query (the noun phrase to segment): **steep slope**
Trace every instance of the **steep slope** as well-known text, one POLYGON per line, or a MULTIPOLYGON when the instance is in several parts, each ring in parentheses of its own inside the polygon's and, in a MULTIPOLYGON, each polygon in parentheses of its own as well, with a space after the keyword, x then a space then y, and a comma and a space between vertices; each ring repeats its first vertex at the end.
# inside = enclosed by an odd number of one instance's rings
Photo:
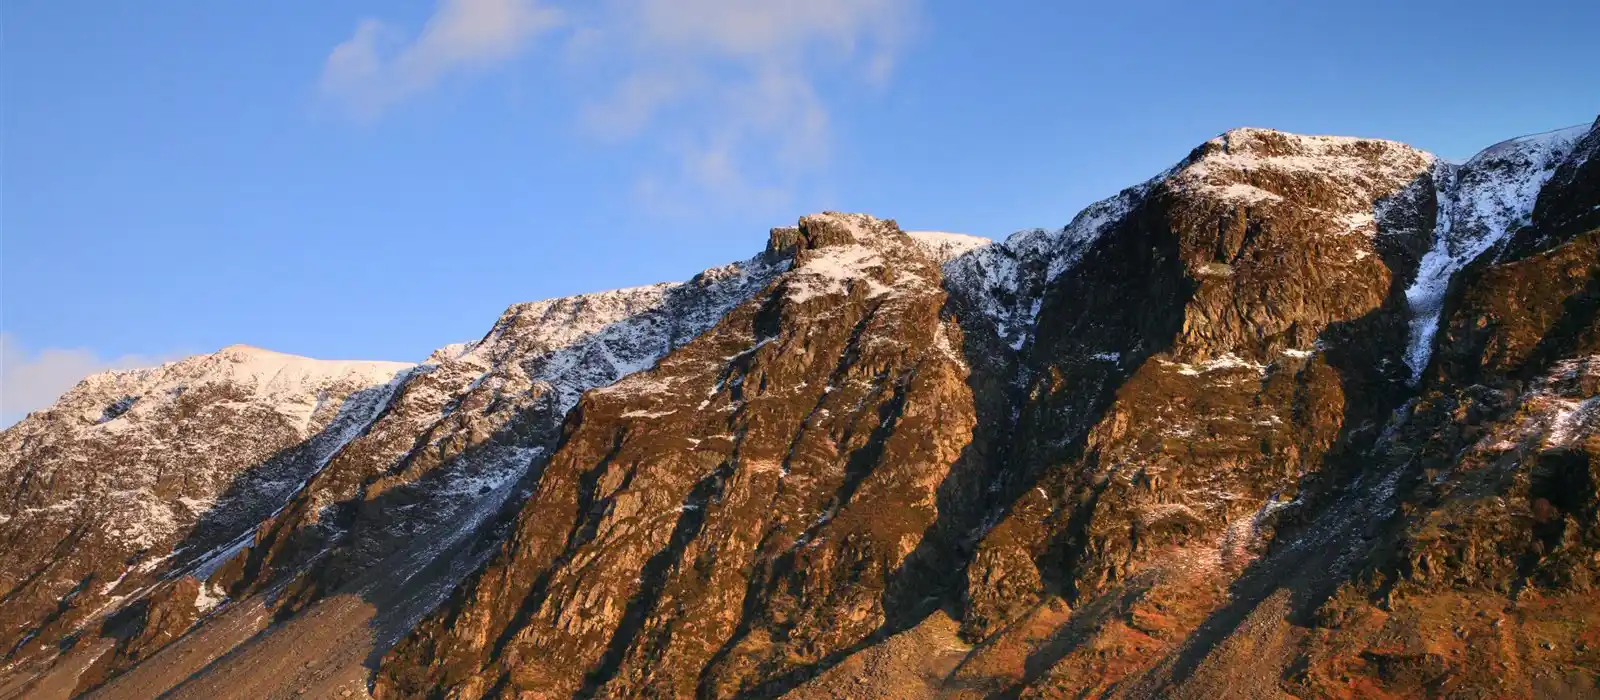
POLYGON ((1460 274, 1446 302, 1439 340, 1423 388, 1377 456, 1396 481, 1396 514, 1380 532, 1379 547, 1364 571, 1317 611, 1320 628, 1305 646, 1299 686, 1320 692, 1341 687, 1404 693, 1420 687, 1435 693, 1535 697, 1591 697, 1600 692, 1600 520, 1600 222, 1599 125, 1579 138, 1540 192, 1531 217, 1460 274))
MULTIPOLYGON (((955 604, 964 637, 984 643, 951 674, 941 692, 1071 694, 1096 688, 1152 695, 1213 693, 1225 686, 1276 692, 1256 678, 1244 685, 1239 647, 1274 650, 1264 661, 1289 671, 1307 634, 1300 626, 1377 555, 1368 528, 1393 521, 1401 478, 1369 467, 1411 409, 1413 318, 1431 313, 1406 298, 1430 249, 1456 250, 1458 269, 1492 246, 1446 236, 1505 239, 1507 226, 1525 222, 1526 196, 1508 204, 1459 183, 1496 179, 1534 193, 1574 152, 1577 132, 1499 146, 1455 172, 1403 144, 1244 129, 1208 142, 1173 170, 1094 207, 1061 233, 1028 232, 989 247, 921 233, 915 240, 941 264, 950 292, 945 319, 965 331, 967 396, 946 395, 938 406, 972 417, 946 420, 926 441, 952 440, 950 424, 973 435, 960 459, 926 473, 938 512, 881 569, 915 573, 883 584, 869 566, 851 587, 871 600, 840 610, 828 591, 834 564, 884 547, 876 539, 803 538, 824 564, 782 564, 784 596, 772 594, 774 565, 740 558, 745 576, 717 575, 722 554, 751 548, 704 534, 745 495, 725 499, 723 489, 755 471, 737 460, 669 468, 682 447, 641 454, 621 410, 582 412, 582 427, 602 422, 585 448, 569 440, 574 477, 544 484, 494 564, 388 659, 376 688, 396 698, 448 690, 455 697, 528 694, 764 696, 789 690, 825 668, 899 638, 939 605, 955 604), (631 527, 677 502, 677 527, 640 546, 631 527), (666 502, 648 500, 662 473, 682 470, 666 502), (960 534, 969 525, 982 537, 972 546, 960 534), (738 621, 715 617, 738 603, 738 621), (790 565, 814 575, 796 582, 790 565), (791 611, 784 597, 810 601, 791 611), (964 569, 964 582, 939 573, 964 569)), ((913 491, 878 521, 897 521, 931 498, 913 491)), ((725 371, 714 361, 697 376, 672 375, 672 386, 708 383, 725 371)), ((673 430, 701 441, 707 427, 673 430)), ((800 512, 827 524, 831 512, 800 512)), ((914 411, 916 396, 895 410, 914 411)))

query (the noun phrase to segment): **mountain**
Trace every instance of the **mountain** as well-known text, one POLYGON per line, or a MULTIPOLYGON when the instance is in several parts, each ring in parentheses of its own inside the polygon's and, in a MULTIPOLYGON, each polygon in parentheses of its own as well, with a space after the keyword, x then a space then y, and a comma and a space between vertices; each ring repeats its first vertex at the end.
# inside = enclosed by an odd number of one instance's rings
POLYGON ((2 434, 1 697, 953 697, 1380 697, 1384 696, 1593 697, 1600 687, 1600 123, 1505 141, 1457 164, 1395 142, 1238 128, 1202 144, 1170 169, 1086 209, 1063 229, 1022 231, 1002 241, 918 231, 862 214, 821 213, 773 230, 758 255, 678 282, 511 306, 480 341, 444 347, 420 364, 321 362, 237 346, 155 369, 97 375, 2 434))

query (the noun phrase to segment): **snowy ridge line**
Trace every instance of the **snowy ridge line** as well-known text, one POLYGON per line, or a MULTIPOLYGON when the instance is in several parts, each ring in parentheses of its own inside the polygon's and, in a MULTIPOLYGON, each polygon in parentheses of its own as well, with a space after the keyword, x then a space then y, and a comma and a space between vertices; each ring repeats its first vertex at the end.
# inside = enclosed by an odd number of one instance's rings
MULTIPOLYGON (((1500 141, 1485 148, 1471 158, 1467 162, 1474 160, 1498 150, 1526 144, 1553 144, 1568 140, 1574 144, 1589 132, 1594 125, 1590 123, 1581 123, 1554 129, 1522 135, 1500 141)), ((1451 163, 1457 165, 1465 165, 1463 163, 1451 163)))
POLYGON ((650 369, 667 354, 711 328, 733 309, 751 298, 789 268, 789 260, 773 260, 764 254, 704 271, 687 282, 672 282, 513 306, 497 324, 498 346, 522 361, 519 369, 530 381, 546 385, 555 396, 557 412, 564 414, 572 409, 584 392, 614 387, 627 378, 650 369))
POLYGON ((1402 187, 1430 166, 1435 156, 1405 144, 1391 140, 1355 137, 1302 135, 1258 128, 1238 128, 1207 141, 1182 164, 1174 180, 1178 187, 1205 192, 1221 199, 1256 204, 1282 202, 1282 195, 1258 187, 1258 174, 1309 175, 1328 180, 1334 207, 1326 213, 1350 219, 1348 228, 1352 231, 1366 229, 1371 220, 1370 202, 1380 193, 1402 187))
POLYGON ((414 363, 352 360, 322 360, 236 344, 221 349, 215 353, 193 356, 147 368, 108 371, 90 375, 63 396, 58 404, 74 400, 94 399, 92 403, 110 406, 104 415, 82 415, 84 419, 113 431, 128 428, 125 418, 138 417, 151 411, 145 399, 153 397, 174 397, 195 385, 226 383, 250 390, 252 395, 286 416, 296 419, 302 429, 308 428, 321 403, 321 399, 307 401, 317 388, 344 382, 371 386, 388 382, 396 375, 414 367, 414 363))

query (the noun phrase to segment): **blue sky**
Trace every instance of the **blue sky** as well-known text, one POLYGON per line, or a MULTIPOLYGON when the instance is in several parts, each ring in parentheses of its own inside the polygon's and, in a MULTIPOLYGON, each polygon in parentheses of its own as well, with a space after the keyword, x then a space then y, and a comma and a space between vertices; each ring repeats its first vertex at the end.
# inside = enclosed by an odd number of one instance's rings
POLYGON ((10 0, 0 15, 0 324, 4 369, 0 421, 42 405, 85 373, 244 343, 316 357, 417 360, 439 345, 480 336, 508 303, 671 279, 757 252, 768 228, 826 208, 896 217, 903 226, 999 236, 1023 227, 1064 225, 1082 206, 1157 172, 1215 133, 1240 125, 1399 139, 1456 159, 1503 138, 1592 120, 1600 106, 1600 76, 1592 55, 1600 5, 1592 2, 1177 2, 1108 3, 898 0, 454 0, 245 3, 181 0, 152 3, 10 0))

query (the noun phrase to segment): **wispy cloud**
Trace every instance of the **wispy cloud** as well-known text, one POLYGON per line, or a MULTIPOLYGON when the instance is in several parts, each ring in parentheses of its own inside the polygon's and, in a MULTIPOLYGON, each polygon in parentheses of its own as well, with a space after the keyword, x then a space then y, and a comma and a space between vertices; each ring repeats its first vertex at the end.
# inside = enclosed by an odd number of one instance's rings
POLYGON ((323 91, 367 118, 437 85, 446 75, 484 69, 509 62, 538 37, 559 34, 568 66, 589 96, 575 113, 584 130, 605 143, 647 143, 656 166, 640 175, 638 190, 648 201, 685 201, 709 196, 766 206, 786 199, 796 184, 829 163, 835 114, 827 96, 840 80, 880 86, 888 82, 918 21, 918 0, 599 0, 556 8, 527 0, 443 0, 417 39, 406 44, 403 31, 378 19, 363 19, 352 37, 328 55, 322 83, 323 91))
POLYGON ((114 358, 104 358, 89 349, 48 348, 32 351, 27 348, 10 333, 0 333, 0 428, 11 425, 32 411, 47 407, 63 393, 91 374, 108 370, 155 366, 176 357, 125 355, 114 358))
POLYGON ((825 165, 830 159, 832 111, 824 96, 824 80, 853 79, 879 84, 887 80, 917 18, 915 0, 610 0, 586 20, 585 31, 573 37, 576 60, 599 64, 622 62, 606 67, 625 76, 583 111, 585 126, 610 138, 644 136, 668 149, 673 170, 645 175, 642 188, 660 200, 675 201, 701 193, 763 206, 783 201, 799 178, 825 165), (608 47, 604 52, 587 51, 592 45, 608 47))
POLYGON ((488 69, 519 55, 535 38, 562 24, 562 12, 533 0, 443 0, 417 37, 409 42, 404 31, 378 18, 360 19, 352 36, 332 49, 325 62, 320 87, 324 96, 359 118, 375 118, 391 105, 432 89, 448 75, 488 69))

